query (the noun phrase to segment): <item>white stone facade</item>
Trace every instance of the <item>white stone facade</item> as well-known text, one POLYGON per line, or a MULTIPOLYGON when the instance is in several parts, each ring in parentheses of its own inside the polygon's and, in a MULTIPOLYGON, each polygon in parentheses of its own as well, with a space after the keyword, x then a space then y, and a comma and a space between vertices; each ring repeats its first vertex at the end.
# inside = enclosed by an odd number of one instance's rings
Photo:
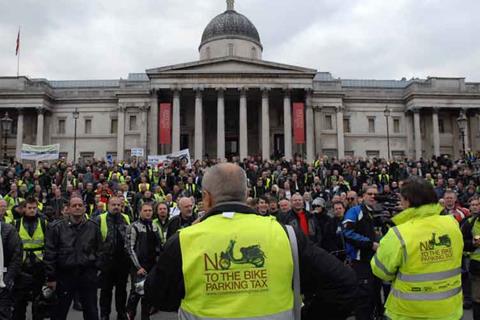
MULTIPOLYGON (((201 60, 147 70, 141 74, 130 74, 127 80, 55 81, 22 77, 0 77, 0 118, 7 112, 14 121, 12 131, 7 134, 7 154, 12 157, 18 156, 22 143, 37 144, 60 143, 62 154, 72 160, 74 156, 74 110, 78 109, 76 159, 103 158, 110 154, 117 159, 127 159, 131 148, 142 147, 149 154, 162 154, 188 147, 196 160, 205 156, 220 158, 236 155, 243 157, 256 154, 266 158, 283 155, 290 160, 294 153, 302 153, 310 161, 320 155, 344 157, 392 157, 429 158, 434 155, 446 154, 457 158, 462 152, 462 141, 456 119, 463 113, 468 119, 465 135, 465 147, 480 151, 480 83, 467 83, 464 78, 432 78, 405 80, 351 80, 334 78, 328 72, 260 60, 263 48, 257 40, 229 34, 202 43, 199 50, 201 60), (160 103, 172 103, 172 145, 159 145, 158 111, 160 103), (305 106, 305 145, 296 145, 292 138, 292 106, 293 102, 303 102, 305 106), (392 111, 388 118, 390 155, 387 151, 386 106, 392 111)), ((2 151, 4 133, 0 131, 2 151)))

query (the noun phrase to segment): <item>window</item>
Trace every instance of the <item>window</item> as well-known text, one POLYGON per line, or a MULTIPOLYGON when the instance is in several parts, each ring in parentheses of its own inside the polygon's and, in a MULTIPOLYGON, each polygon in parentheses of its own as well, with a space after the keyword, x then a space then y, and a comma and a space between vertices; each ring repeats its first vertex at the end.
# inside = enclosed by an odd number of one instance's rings
POLYGON ((252 59, 256 59, 257 57, 257 51, 255 47, 252 47, 251 50, 251 57, 252 59))
POLYGON ((405 151, 401 150, 397 151, 393 150, 392 152, 392 156, 394 159, 398 159, 406 157, 405 156, 405 151))
POLYGON ((373 118, 368 118, 368 132, 371 133, 375 133, 375 118, 371 117, 373 118))
POLYGON ((445 124, 443 119, 439 119, 438 121, 439 125, 439 133, 445 133, 445 124))
POLYGON ((135 115, 131 115, 129 118, 129 130, 132 131, 136 131, 137 129, 137 116, 135 115))
POLYGON ((80 152, 80 157, 81 159, 84 163, 93 161, 94 156, 94 152, 80 152))
POLYGON ((85 119, 85 134, 91 134, 92 132, 92 119, 85 119))
POLYGON ((117 134, 118 130, 118 119, 114 118, 116 119, 111 119, 110 133, 113 134, 117 134))
POLYGON ((57 133, 60 134, 65 134, 65 126, 66 120, 64 119, 59 119, 58 122, 58 128, 57 133))
POLYGON ((323 149, 322 151, 323 155, 327 156, 331 158, 332 157, 338 157, 337 149, 323 149))
POLYGON ((396 133, 400 133, 400 119, 393 119, 393 132, 396 133))
POLYGON ((346 133, 350 133, 351 132, 350 123, 350 119, 348 118, 344 118, 343 121, 344 132, 346 133))
POLYGON ((207 59, 211 59, 211 52, 210 47, 207 47, 206 50, 206 57, 207 59))
POLYGON ((14 135, 18 134, 17 133, 18 120, 13 120, 15 121, 12 121, 10 130, 10 134, 14 135))
POLYGON ((379 150, 367 150, 366 152, 366 156, 370 158, 378 158, 380 154, 379 150))
POLYGON ((333 129, 332 116, 333 115, 325 115, 325 119, 324 117, 325 122, 324 125, 324 129, 328 130, 332 130, 333 129))
POLYGON ((354 151, 345 151, 344 154, 346 158, 348 157, 353 158, 354 156, 354 151))
POLYGON ((229 43, 228 46, 228 56, 233 56, 234 54, 234 45, 233 43, 229 43))

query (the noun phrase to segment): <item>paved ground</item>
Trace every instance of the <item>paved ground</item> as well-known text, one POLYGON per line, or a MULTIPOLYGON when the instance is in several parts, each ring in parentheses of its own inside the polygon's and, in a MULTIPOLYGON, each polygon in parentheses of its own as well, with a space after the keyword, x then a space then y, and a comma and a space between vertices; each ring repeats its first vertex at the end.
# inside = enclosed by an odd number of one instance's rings
MULTIPOLYGON (((151 320, 177 320, 177 314, 175 313, 170 313, 160 312, 152 316, 151 315, 151 320)), ((72 309, 69 314, 68 316, 68 320, 82 320, 83 318, 82 313, 78 311, 76 311, 72 309)), ((472 310, 465 310, 465 314, 464 315, 463 320, 473 320, 472 310)), ((28 320, 32 319, 31 318, 31 314, 28 314, 27 319, 28 320)), ((116 319, 115 318, 115 314, 114 313, 111 317, 112 320, 116 319)), ((139 313, 139 309, 136 318, 138 319, 140 318, 139 313)), ((352 317, 347 320, 354 320, 354 317, 352 317)), ((114 304, 112 307, 113 311, 114 309, 114 304)))
MULTIPOLYGON (((151 316, 151 320, 177 320, 177 314, 175 313, 167 313, 161 312, 151 316)), ((83 318, 82 314, 81 312, 72 310, 69 314, 68 319, 69 320, 82 320, 83 318)), ((138 313, 136 319, 140 319, 140 315, 138 313)), ((111 319, 114 320, 116 319, 115 316, 111 316, 111 319)))
MULTIPOLYGON (((177 318, 177 314, 175 313, 165 313, 161 312, 151 317, 151 320, 176 320, 177 318)), ((82 320, 83 318, 81 312, 76 311, 72 311, 69 315, 68 319, 71 320, 82 320)), ((463 319, 466 320, 473 320, 473 318, 471 310, 466 310, 463 319)), ((352 320, 355 318, 352 318, 348 320, 352 320)), ((137 314, 137 318, 139 319, 139 317, 137 314)), ((114 319, 114 317, 111 318, 114 319)))

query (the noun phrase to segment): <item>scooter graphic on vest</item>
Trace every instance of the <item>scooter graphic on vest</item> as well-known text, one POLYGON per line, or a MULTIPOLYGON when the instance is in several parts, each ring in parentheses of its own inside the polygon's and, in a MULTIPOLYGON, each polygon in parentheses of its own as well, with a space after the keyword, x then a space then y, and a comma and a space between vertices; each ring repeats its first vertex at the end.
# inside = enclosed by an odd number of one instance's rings
POLYGON ((443 246, 450 247, 451 245, 451 241, 450 237, 446 234, 439 237, 438 238, 438 243, 436 240, 436 233, 432 233, 432 240, 431 238, 428 242, 429 246, 433 249, 436 246, 443 246))
POLYGON ((251 264, 258 268, 264 267, 265 259, 265 254, 261 249, 259 245, 253 245, 248 247, 240 248, 240 252, 242 255, 240 259, 235 258, 233 252, 236 241, 231 239, 230 242, 225 252, 221 252, 220 257, 220 267, 225 270, 230 268, 231 263, 240 264, 251 264))

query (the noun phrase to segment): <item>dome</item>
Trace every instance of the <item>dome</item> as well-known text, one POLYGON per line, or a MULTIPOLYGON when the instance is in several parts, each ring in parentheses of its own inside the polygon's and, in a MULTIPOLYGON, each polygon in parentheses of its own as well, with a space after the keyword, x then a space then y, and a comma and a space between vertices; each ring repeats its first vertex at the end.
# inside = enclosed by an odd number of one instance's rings
POLYGON ((262 48, 259 34, 255 26, 248 18, 234 10, 233 4, 233 0, 229 0, 227 3, 227 10, 221 14, 212 19, 203 32, 200 47, 211 41, 223 39, 232 39, 236 38, 254 42, 256 44, 262 48))

